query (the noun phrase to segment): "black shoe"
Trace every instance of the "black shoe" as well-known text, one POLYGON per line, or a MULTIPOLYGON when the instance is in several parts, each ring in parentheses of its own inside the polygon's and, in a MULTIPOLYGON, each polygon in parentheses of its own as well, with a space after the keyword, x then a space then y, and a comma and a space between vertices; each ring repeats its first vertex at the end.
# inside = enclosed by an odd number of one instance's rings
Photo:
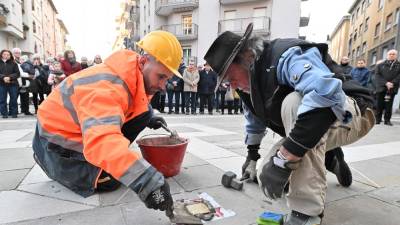
POLYGON ((175 114, 179 114, 179 111, 178 111, 176 112, 175 113, 175 114))
POLYGON ((169 111, 168 114, 172 114, 172 111, 169 111))
POLYGON ((199 114, 204 115, 204 112, 199 112, 199 114))
POLYGON ((7 115, 3 115, 3 116, 1 117, 5 119, 9 117, 7 115))
POLYGON ((320 225, 322 221, 322 216, 309 216, 296 211, 292 211, 292 212, 284 217, 283 225, 320 225))
POLYGON ((188 115, 191 113, 187 112, 184 114, 188 115))
POLYGON ((345 161, 344 159, 344 155, 342 149, 339 147, 329 151, 326 155, 326 160, 325 165, 327 170, 335 174, 339 183, 340 184, 344 187, 349 187, 352 183, 352 174, 350 169, 348 165, 345 161))
POLYGON ((389 126, 393 126, 393 124, 389 121, 385 121, 384 124, 389 126))
POLYGON ((10 116, 13 118, 17 118, 19 116, 15 115, 10 116))
POLYGON ((376 119, 376 124, 380 124, 382 122, 377 120, 376 119))
POLYGON ((29 112, 25 112, 24 115, 31 116, 35 115, 29 112))
POLYGON ((213 112, 208 112, 209 115, 213 115, 213 112))

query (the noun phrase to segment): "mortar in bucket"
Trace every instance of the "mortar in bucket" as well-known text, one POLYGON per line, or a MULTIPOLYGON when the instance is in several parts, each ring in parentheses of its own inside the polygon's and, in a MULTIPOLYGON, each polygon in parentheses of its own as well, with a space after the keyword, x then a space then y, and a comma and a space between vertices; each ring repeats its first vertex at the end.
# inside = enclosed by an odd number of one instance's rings
POLYGON ((188 143, 188 139, 180 137, 165 136, 161 134, 162 136, 155 134, 158 136, 150 135, 146 135, 136 141, 140 148, 142 154, 145 159, 160 172, 166 177, 171 177, 177 175, 180 171, 181 165, 183 161, 186 150, 188 143))

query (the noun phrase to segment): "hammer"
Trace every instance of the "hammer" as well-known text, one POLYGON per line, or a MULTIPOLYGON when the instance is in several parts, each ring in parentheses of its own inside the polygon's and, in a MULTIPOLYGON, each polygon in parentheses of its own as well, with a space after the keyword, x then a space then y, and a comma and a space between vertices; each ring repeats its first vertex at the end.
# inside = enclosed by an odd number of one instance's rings
POLYGON ((223 186, 228 188, 232 188, 236 190, 242 190, 243 186, 243 182, 236 179, 237 175, 234 173, 230 171, 228 171, 223 174, 221 182, 223 186))

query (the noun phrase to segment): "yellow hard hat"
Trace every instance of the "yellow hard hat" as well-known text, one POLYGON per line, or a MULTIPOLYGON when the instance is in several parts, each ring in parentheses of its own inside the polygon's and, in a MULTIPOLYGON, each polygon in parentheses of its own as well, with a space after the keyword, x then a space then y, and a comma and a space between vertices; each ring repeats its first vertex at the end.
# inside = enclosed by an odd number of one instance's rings
POLYGON ((153 31, 149 33, 138 42, 136 44, 146 52, 154 57, 165 66, 178 77, 182 78, 182 75, 178 71, 179 66, 181 62, 183 55, 182 47, 177 39, 174 35, 170 33, 165 31, 157 30, 158 31, 153 31))

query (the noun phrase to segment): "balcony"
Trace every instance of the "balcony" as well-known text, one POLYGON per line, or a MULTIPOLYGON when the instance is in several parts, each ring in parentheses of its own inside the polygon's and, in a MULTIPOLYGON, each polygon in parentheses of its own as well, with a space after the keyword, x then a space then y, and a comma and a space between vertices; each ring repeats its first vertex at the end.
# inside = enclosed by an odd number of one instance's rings
POLYGON ((157 15, 162 16, 168 16, 174 13, 189 11, 191 11, 199 7, 199 0, 156 0, 155 11, 157 15))
POLYGON ((254 2, 258 2, 263 0, 220 0, 220 3, 223 5, 227 5, 241 3, 254 2))
POLYGON ((164 30, 169 32, 175 35, 179 41, 183 41, 196 40, 198 37, 198 25, 193 23, 192 22, 191 26, 187 24, 177 24, 167 25, 161 26, 161 30, 164 30))
POLYGON ((9 12, 8 8, 3 4, 0 4, 0 27, 4 27, 7 26, 7 15, 9 12))
POLYGON ((219 23, 219 33, 225 32, 226 31, 230 31, 239 34, 244 34, 245 31, 249 23, 253 22, 253 33, 256 33, 262 35, 269 35, 270 33, 270 18, 265 16, 261 17, 255 17, 243 18, 224 20, 220 20, 219 23))

